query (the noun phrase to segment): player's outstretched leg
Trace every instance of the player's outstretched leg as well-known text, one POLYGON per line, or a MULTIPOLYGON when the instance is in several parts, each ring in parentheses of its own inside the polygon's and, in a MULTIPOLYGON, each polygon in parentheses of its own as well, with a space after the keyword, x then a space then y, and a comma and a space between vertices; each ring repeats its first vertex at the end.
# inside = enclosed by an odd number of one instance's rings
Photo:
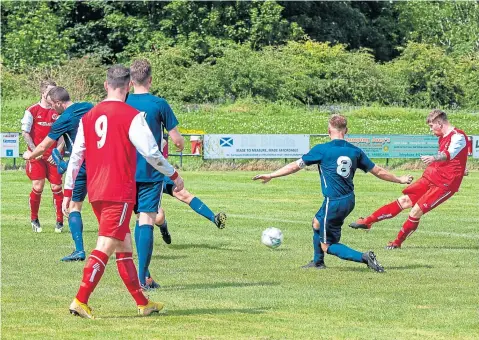
POLYGON ((207 205, 202 202, 199 198, 195 197, 193 197, 193 198, 189 204, 189 205, 195 212, 213 222, 219 229, 223 229, 225 227, 226 219, 226 214, 222 213, 215 215, 207 205))
POLYGON ((350 248, 343 244, 339 243, 335 243, 328 246, 327 253, 333 255, 334 255, 344 260, 352 261, 360 263, 365 263, 371 268, 378 272, 384 272, 384 268, 378 264, 375 258, 374 253, 370 252, 362 253, 350 248), (374 263, 377 263, 377 266, 373 266, 374 263), (373 257, 371 259, 371 253, 373 257))
POLYGON ((68 167, 68 162, 65 162, 59 150, 55 148, 52 151, 52 156, 53 160, 57 166, 57 170, 60 175, 61 175, 66 172, 66 171, 68 167))
POLYGON ((396 249, 401 248, 402 243, 418 228, 419 223, 420 219, 410 216, 408 216, 408 218, 403 225, 397 236, 397 238, 393 241, 389 242, 385 249, 387 249, 391 250, 392 249, 396 249))
POLYGON ((163 241, 167 244, 171 244, 171 236, 169 232, 167 223, 166 218, 162 224, 156 224, 156 226, 160 228, 160 232, 162 236, 163 241))
POLYGON ((326 269, 326 267, 324 263, 324 252, 321 247, 320 234, 319 229, 315 229, 314 227, 312 228, 313 232, 313 247, 314 251, 313 260, 307 264, 301 267, 305 269, 311 268, 320 269, 326 269))
POLYGON ((349 225, 351 228, 358 229, 364 229, 368 230, 372 228, 372 224, 383 220, 392 218, 398 215, 403 209, 400 204, 398 200, 395 201, 383 206, 374 212, 369 216, 365 218, 360 218, 354 222, 349 225))
POLYGON ((69 214, 68 221, 70 230, 75 246, 75 251, 69 255, 62 258, 61 261, 65 262, 84 261, 85 259, 85 254, 83 240, 83 226, 82 219, 80 211, 73 211, 69 214))

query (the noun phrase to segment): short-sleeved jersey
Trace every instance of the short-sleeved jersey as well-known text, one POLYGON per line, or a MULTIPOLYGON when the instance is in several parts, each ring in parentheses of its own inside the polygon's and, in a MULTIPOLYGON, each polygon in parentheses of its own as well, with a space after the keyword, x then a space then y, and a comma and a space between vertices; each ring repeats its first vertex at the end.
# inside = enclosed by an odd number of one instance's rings
POLYGON ((84 136, 85 150, 85 159, 87 175, 87 188, 90 202, 103 201, 134 203, 136 195, 135 173, 136 169, 136 149, 130 140, 129 135, 130 127, 134 118, 138 115, 139 111, 121 101, 111 101, 102 101, 82 117, 80 127, 84 136))
MULTIPOLYGON (((53 124, 59 117, 56 111, 50 108, 45 108, 40 105, 40 103, 36 103, 28 108, 25 112, 23 117, 21 121, 22 127, 22 131, 29 133, 35 145, 39 145, 48 134, 53 124)), ((56 147, 56 143, 43 153, 43 158, 46 159, 51 155, 52 149, 56 147)))
POLYGON ((439 152, 445 153, 447 157, 446 161, 433 162, 424 171, 423 176, 437 186, 447 189, 453 192, 457 192, 463 179, 467 161, 467 135, 461 130, 454 128, 447 135, 440 137, 438 141, 439 145, 439 152))
POLYGON ((55 122, 52 126, 50 132, 48 133, 48 137, 54 140, 58 140, 62 136, 64 136, 67 151, 71 152, 73 144, 75 140, 80 120, 87 112, 93 108, 93 104, 86 102, 80 102, 78 103, 74 103, 67 108, 60 116, 55 122))
MULTIPOLYGON (((138 110, 145 113, 145 118, 152 133, 158 145, 160 145, 163 138, 163 132, 165 128, 168 132, 178 125, 178 121, 171 108, 165 99, 153 95, 148 93, 143 94, 129 94, 126 103, 132 106, 138 110)), ((155 182, 163 180, 163 174, 153 168, 145 159, 141 154, 137 153, 136 181, 141 182, 155 182)))
POLYGON ((323 195, 332 199, 339 198, 350 194, 354 192, 354 188, 353 179, 357 168, 367 172, 371 170, 375 165, 366 155, 361 149, 344 140, 336 139, 324 144, 319 144, 315 146, 306 154, 302 156, 302 161, 307 165, 317 164, 319 172, 322 190, 323 195))

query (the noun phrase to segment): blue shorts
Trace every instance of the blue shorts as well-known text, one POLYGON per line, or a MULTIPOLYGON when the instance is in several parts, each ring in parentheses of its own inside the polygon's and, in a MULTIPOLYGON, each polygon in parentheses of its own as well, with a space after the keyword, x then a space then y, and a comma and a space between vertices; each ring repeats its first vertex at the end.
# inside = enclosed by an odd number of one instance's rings
POLYGON ((166 193, 171 196, 174 197, 173 195, 173 191, 176 186, 175 184, 169 177, 165 176, 163 182, 163 192, 166 193))
POLYGON ((134 209, 135 214, 138 214, 139 212, 143 212, 147 213, 154 212, 156 213, 160 204, 163 191, 163 181, 159 181, 157 182, 136 182, 136 189, 137 190, 136 197, 136 203, 134 209))
POLYGON ((76 179, 72 195, 72 201, 75 202, 82 202, 84 201, 87 194, 87 179, 86 174, 85 161, 80 168, 76 179))
POLYGON ((332 244, 339 243, 341 238, 341 228, 345 219, 352 211, 355 205, 355 198, 354 194, 351 194, 338 199, 325 198, 322 206, 315 216, 320 224, 320 243, 332 244))

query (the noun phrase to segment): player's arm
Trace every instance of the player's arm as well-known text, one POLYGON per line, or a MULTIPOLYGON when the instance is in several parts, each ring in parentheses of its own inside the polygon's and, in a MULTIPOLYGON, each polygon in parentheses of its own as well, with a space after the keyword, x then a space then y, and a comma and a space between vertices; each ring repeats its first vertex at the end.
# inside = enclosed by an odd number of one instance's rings
POLYGON ((451 138, 451 142, 447 150, 438 153, 438 154, 431 156, 421 156, 421 160, 428 165, 434 162, 439 162, 448 161, 455 158, 460 151, 465 148, 467 144, 466 139, 464 135, 459 133, 455 133, 451 138))
POLYGON ((174 128, 168 131, 168 133, 172 140, 178 150, 178 151, 182 151, 184 148, 184 138, 180 133, 177 128, 178 127, 174 127, 174 128))
POLYGON ((397 183, 406 184, 410 184, 414 178, 410 175, 406 175, 400 176, 399 177, 379 166, 375 165, 374 166, 369 172, 378 178, 383 179, 381 180, 397 183))
POLYGON ((62 136, 58 139, 57 143, 57 147, 56 147, 61 153, 64 149, 65 145, 65 141, 63 136, 62 136))
POLYGON ((262 183, 266 183, 270 181, 270 180, 274 178, 286 176, 295 173, 300 170, 306 166, 303 160, 302 159, 298 159, 297 161, 292 162, 277 170, 269 174, 265 174, 257 175, 252 179, 255 180, 262 180, 262 183))
POLYGON ((35 159, 43 155, 43 153, 51 147, 55 142, 56 141, 47 136, 44 139, 41 143, 32 149, 33 151, 29 152, 28 150, 24 153, 23 157, 26 161, 27 160, 35 159))
POLYGON ((33 116, 30 111, 26 110, 24 114, 24 116, 21 121, 21 125, 22 135, 27 145, 30 149, 30 150, 34 150, 35 149, 35 145, 30 134, 34 121, 33 116))
POLYGON ((142 113, 138 113, 132 121, 129 130, 129 138, 138 151, 147 161, 152 166, 161 173, 171 178, 175 182, 176 186, 175 191, 181 191, 184 186, 183 180, 181 177, 171 164, 165 159, 160 151, 152 133, 142 113))
POLYGON ((72 149, 65 178, 64 193, 64 197, 62 207, 63 213, 68 216, 69 210, 68 212, 69 206, 72 196, 74 185, 77 176, 85 157, 85 152, 86 148, 82 120, 80 120, 76 138, 74 143, 72 149))

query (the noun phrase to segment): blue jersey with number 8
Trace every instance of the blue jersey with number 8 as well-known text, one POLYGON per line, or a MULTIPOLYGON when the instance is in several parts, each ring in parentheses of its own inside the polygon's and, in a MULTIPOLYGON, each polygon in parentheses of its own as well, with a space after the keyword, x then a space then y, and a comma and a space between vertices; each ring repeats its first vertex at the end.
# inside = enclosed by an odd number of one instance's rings
POLYGON ((353 193, 354 189, 353 179, 356 169, 360 169, 366 172, 370 171, 375 165, 366 155, 361 149, 342 139, 337 139, 323 144, 319 144, 315 146, 306 154, 302 156, 303 162, 307 165, 317 164, 320 176, 322 192, 325 197, 333 198, 339 198, 353 193))

